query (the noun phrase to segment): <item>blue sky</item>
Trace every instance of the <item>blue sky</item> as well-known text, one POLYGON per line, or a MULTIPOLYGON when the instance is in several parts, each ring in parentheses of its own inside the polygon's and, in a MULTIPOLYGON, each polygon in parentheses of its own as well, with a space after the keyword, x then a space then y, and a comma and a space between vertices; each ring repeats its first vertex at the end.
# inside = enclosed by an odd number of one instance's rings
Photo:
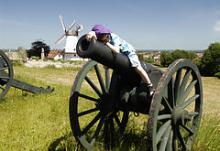
POLYGON ((31 42, 41 39, 53 48, 64 48, 64 42, 59 45, 54 44, 56 40, 60 37, 63 32, 57 16, 61 13, 64 17, 64 21, 66 25, 71 24, 74 19, 79 23, 84 24, 84 29, 80 34, 80 36, 88 32, 94 24, 103 24, 119 35, 138 49, 182 49, 191 50, 206 49, 210 43, 216 42, 220 42, 220 0, 146 0, 82 0, 69 0, 63 1, 59 0, 0 0, 0 48, 14 48, 23 47, 29 49, 31 46, 31 42))

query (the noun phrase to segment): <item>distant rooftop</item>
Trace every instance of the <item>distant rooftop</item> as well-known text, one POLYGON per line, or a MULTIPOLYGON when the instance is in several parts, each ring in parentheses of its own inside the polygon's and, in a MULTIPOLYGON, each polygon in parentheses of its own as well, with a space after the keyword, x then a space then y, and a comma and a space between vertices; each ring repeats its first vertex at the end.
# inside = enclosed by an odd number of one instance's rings
MULTIPOLYGON (((165 51, 174 51, 178 49, 146 49, 142 50, 138 49, 137 50, 138 53, 151 52, 165 51)), ((188 51, 199 52, 197 53, 201 52, 201 53, 205 51, 203 50, 185 50, 183 51, 188 51)), ((180 50, 182 50, 181 48, 180 50)))

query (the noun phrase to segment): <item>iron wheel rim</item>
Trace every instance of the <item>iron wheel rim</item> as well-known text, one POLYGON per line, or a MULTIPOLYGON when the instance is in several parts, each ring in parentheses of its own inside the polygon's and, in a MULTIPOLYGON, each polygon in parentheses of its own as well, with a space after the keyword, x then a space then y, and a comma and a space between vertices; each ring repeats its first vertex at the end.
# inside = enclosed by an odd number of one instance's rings
POLYGON ((202 114, 203 99, 203 95, 201 77, 198 68, 189 60, 183 59, 179 59, 170 65, 167 71, 163 75, 160 81, 153 97, 150 109, 148 125, 148 145, 150 149, 154 151, 159 150, 190 150, 191 148, 199 127, 202 114), (186 72, 183 76, 181 72, 186 72))
POLYGON ((102 100, 103 95, 107 95, 110 82, 110 78, 109 72, 105 68, 105 80, 103 80, 100 71, 98 63, 92 60, 90 60, 85 64, 77 75, 73 85, 70 99, 69 108, 69 112, 71 128, 74 136, 77 141, 85 148, 89 150, 94 147, 94 145, 99 143, 107 149, 112 149, 115 145, 115 137, 118 133, 118 131, 121 135, 124 131, 128 120, 128 112, 114 111, 109 115, 103 113, 99 104, 102 100), (91 102, 94 102, 94 107, 85 111, 79 111, 79 104, 80 100, 79 98, 87 99, 91 102), (96 94, 99 98, 93 98, 95 97, 85 94, 81 93, 81 89, 83 81, 88 83, 90 87, 96 94), (80 123, 80 118, 84 116, 88 116, 88 114, 92 114, 93 112, 97 112, 96 113, 90 122, 83 127, 80 123), (97 83, 93 83, 88 74, 91 70, 95 71, 95 74, 99 82, 100 87, 98 89, 96 86, 97 83), (90 130, 95 127, 97 127, 93 130, 90 130))
POLYGON ((0 93, 0 99, 4 98, 5 94, 6 95, 10 88, 13 80, 13 68, 11 63, 9 59, 3 51, 0 51, 0 82, 1 80, 0 88, 1 92, 0 93))

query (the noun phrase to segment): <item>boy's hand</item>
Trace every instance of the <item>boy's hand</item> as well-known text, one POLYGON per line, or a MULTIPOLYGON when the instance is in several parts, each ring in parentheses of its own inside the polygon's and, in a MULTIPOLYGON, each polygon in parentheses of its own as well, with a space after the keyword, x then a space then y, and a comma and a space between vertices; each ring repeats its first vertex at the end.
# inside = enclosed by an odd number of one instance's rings
POLYGON ((108 42, 106 43, 105 43, 107 47, 108 47, 115 53, 120 53, 120 47, 114 46, 108 42))
POLYGON ((96 35, 94 31, 89 31, 91 32, 87 33, 86 38, 89 42, 90 41, 94 38, 95 39, 97 39, 96 35))

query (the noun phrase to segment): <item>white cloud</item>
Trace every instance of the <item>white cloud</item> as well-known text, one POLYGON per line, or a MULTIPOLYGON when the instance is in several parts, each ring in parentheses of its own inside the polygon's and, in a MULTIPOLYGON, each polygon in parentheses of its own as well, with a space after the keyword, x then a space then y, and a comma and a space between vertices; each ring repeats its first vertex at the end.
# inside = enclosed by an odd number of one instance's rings
POLYGON ((217 21, 214 27, 214 30, 218 32, 220 32, 220 21, 217 21))

